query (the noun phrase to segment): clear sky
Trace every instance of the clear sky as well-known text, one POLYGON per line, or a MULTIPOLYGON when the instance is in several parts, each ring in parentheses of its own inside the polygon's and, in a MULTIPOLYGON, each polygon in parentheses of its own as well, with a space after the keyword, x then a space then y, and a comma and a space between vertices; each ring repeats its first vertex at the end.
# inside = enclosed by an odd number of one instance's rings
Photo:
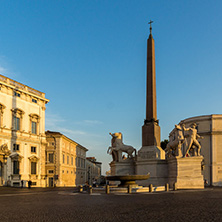
POLYGON ((168 138, 169 133, 176 123, 183 119, 194 116, 222 113, 222 21, 222 0, 211 1, 201 0, 162 0, 157 1, 147 0, 86 0, 72 1, 62 0, 2 1, 0 5, 0 73, 46 93, 46 98, 50 99, 46 111, 46 130, 59 131, 89 149, 88 156, 94 156, 103 163, 103 172, 109 169, 108 164, 112 158, 105 153, 110 145, 110 139, 109 132, 123 132, 124 143, 134 146, 138 150, 141 146, 141 129, 145 116, 146 42, 149 32, 148 20, 153 19, 153 36, 155 40, 157 95, 157 113, 161 128, 162 140, 168 138))

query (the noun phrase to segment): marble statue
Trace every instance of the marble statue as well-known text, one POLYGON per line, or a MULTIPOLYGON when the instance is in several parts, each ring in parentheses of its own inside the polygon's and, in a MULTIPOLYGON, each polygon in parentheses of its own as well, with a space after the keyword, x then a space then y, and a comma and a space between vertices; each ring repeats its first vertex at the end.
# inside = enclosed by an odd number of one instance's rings
POLYGON ((175 127, 173 131, 171 133, 169 137, 169 143, 167 145, 165 152, 167 157, 176 156, 182 157, 182 153, 181 148, 183 147, 181 147, 184 142, 184 137, 182 129, 180 125, 175 125, 175 127))
POLYGON ((113 158, 113 161, 120 162, 122 158, 122 152, 124 152, 128 154, 128 158, 126 159, 131 159, 133 158, 133 154, 134 152, 136 157, 136 149, 131 146, 127 145, 125 145, 122 141, 122 133, 120 132, 118 133, 108 133, 112 136, 111 143, 112 146, 108 148, 107 153, 111 154, 113 158))
POLYGON ((8 156, 12 153, 11 152, 8 148, 8 145, 6 144, 4 144, 0 146, 0 153, 5 154, 3 155, 8 156))
POLYGON ((197 135, 196 123, 193 123, 190 128, 185 128, 185 126, 184 124, 182 125, 184 133, 185 140, 185 144, 184 144, 186 148, 185 151, 184 157, 190 156, 190 151, 192 151, 194 157, 195 155, 200 156, 200 152, 201 146, 197 139, 201 139, 204 137, 197 135), (196 147, 196 151, 195 153, 195 149, 196 147))
POLYGON ((175 125, 175 127, 171 132, 169 136, 169 143, 168 143, 165 151, 166 153, 166 157, 169 158, 172 156, 183 157, 196 156, 200 156, 200 152, 201 146, 197 139, 201 139, 204 137, 199 136, 197 133, 196 125, 194 122, 189 128, 185 128, 185 124, 179 125, 175 125))
POLYGON ((7 158, 11 153, 12 152, 8 149, 8 145, 6 144, 4 144, 0 146, 0 162, 5 163, 7 162, 7 158))

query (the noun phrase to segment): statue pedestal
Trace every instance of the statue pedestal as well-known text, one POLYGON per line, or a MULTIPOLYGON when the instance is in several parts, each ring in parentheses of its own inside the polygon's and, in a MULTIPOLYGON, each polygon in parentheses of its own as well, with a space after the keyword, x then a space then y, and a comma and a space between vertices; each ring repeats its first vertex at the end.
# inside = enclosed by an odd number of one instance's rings
POLYGON ((112 161, 110 164, 111 170, 111 174, 112 176, 117 175, 135 175, 135 164, 134 160, 129 159, 125 159, 120 162, 112 161))
POLYGON ((201 173, 201 163, 204 157, 200 156, 195 156, 193 157, 180 158, 178 157, 172 157, 168 159, 168 175, 169 179, 168 184, 169 182, 170 187, 173 187, 173 184, 176 183, 177 189, 204 189, 204 181, 203 176, 201 173))

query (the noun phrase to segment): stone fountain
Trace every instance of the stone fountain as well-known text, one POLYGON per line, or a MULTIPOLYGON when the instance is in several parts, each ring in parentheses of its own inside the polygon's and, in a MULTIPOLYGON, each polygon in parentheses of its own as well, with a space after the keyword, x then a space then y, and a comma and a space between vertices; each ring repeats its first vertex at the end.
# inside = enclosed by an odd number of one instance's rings
POLYGON ((112 155, 113 160, 110 164, 111 168, 111 176, 107 176, 106 179, 110 181, 120 181, 120 183, 118 187, 127 187, 132 184, 132 187, 138 187, 138 184, 135 182, 141 180, 146 180, 148 179, 150 175, 149 173, 144 175, 138 175, 134 172, 136 172, 135 167, 136 163, 137 155, 136 149, 131 146, 127 145, 124 144, 122 140, 122 133, 118 132, 120 133, 109 133, 112 137, 111 144, 112 146, 108 148, 107 154, 108 153, 112 155), (125 153, 125 155, 122 154, 125 153))
POLYGON ((138 187, 138 183, 137 185, 136 180, 147 180, 149 178, 150 174, 149 173, 146 175, 121 175, 111 176, 107 176, 106 179, 110 181, 118 181, 122 182, 117 186, 120 187, 128 187, 130 184, 133 188, 138 187))

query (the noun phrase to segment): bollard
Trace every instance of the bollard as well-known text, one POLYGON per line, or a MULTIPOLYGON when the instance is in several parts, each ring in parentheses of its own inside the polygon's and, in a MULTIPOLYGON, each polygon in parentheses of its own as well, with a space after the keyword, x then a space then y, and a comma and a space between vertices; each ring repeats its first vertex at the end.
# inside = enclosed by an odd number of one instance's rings
POLYGON ((151 183, 149 186, 149 192, 153 192, 153 185, 151 183))
POLYGON ((79 187, 79 192, 82 193, 83 191, 83 186, 81 184, 79 187))
POLYGON ((92 194, 92 188, 91 184, 88 188, 88 190, 89 194, 92 194))
POLYGON ((109 185, 106 185, 106 194, 109 194, 110 193, 110 189, 109 185))
POLYGON ((132 185, 128 185, 128 193, 131 194, 132 192, 132 185))
POLYGON ((165 191, 169 191, 169 184, 167 182, 165 185, 165 191))
POLYGON ((173 185, 173 190, 176 191, 177 189, 177 185, 176 181, 173 185))

